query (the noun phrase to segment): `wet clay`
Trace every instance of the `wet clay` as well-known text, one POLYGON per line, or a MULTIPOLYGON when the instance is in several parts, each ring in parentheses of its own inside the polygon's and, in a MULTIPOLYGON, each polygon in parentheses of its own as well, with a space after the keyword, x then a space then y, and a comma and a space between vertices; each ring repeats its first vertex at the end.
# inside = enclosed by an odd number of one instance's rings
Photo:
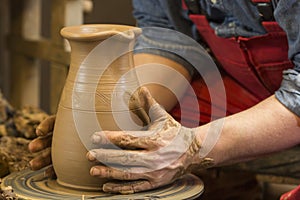
POLYGON ((177 180, 171 184, 154 190, 148 191, 127 195, 122 195, 105 193, 100 191, 88 191, 78 190, 61 186, 55 180, 49 179, 45 179, 43 174, 43 170, 35 171, 26 170, 19 172, 10 174, 10 175, 4 178, 0 188, 6 188, 7 186, 11 186, 18 197, 24 199, 38 200, 43 199, 43 200, 64 199, 72 200, 85 199, 121 200, 136 199, 143 199, 147 200, 152 199, 168 200, 179 199, 196 199, 201 195, 204 190, 204 184, 196 175, 188 174, 177 180))
POLYGON ((71 61, 69 71, 59 104, 54 131, 52 147, 52 159, 54 168, 57 175, 57 181, 60 185, 82 190, 100 190, 102 185, 106 180, 101 179, 90 176, 89 170, 93 164, 87 161, 86 156, 87 151, 102 146, 94 146, 91 142, 91 136, 94 132, 104 130, 137 130, 142 123, 133 113, 145 113, 138 105, 128 107, 132 94, 138 87, 138 81, 135 73, 133 70, 133 60, 132 51, 135 40, 141 30, 131 26, 115 25, 86 25, 62 28, 61 35, 69 41, 71 48, 71 61))

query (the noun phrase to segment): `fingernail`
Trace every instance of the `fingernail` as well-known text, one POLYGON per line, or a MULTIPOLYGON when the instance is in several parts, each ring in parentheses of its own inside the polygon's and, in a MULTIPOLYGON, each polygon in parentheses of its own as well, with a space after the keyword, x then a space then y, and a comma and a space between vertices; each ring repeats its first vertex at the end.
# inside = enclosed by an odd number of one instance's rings
POLYGON ((45 135, 42 130, 38 127, 36 130, 36 134, 37 136, 41 136, 45 135))
POLYGON ((97 160, 96 159, 96 153, 92 151, 89 151, 87 155, 88 160, 93 161, 97 160))
POLYGON ((100 143, 101 141, 101 137, 98 135, 93 135, 92 138, 92 142, 95 143, 100 143))
POLYGON ((97 175, 101 175, 101 174, 100 170, 94 167, 92 168, 91 169, 90 174, 94 176, 97 175))
POLYGON ((28 148, 29 152, 33 153, 34 147, 34 146, 31 142, 28 144, 28 148))
POLYGON ((102 190, 105 192, 109 192, 112 191, 112 186, 109 185, 109 184, 105 184, 102 186, 102 190))

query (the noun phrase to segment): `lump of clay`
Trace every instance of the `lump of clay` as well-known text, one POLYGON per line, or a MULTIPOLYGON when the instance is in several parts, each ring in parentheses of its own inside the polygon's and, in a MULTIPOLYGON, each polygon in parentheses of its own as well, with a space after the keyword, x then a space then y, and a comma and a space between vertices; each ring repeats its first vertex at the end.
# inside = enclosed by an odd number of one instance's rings
MULTIPOLYGON (((2 189, 0 187, 0 200, 18 200, 18 198, 16 194, 14 192, 12 187, 10 186, 8 186, 2 189)), ((0 185, 1 183, 1 178, 0 180, 0 185)))

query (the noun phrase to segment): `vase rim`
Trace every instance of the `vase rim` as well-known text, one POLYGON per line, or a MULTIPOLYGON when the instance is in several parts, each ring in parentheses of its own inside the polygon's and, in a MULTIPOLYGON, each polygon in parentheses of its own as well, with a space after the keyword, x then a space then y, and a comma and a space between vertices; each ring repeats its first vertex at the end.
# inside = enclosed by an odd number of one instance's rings
POLYGON ((78 41, 91 41, 105 39, 114 35, 121 35, 125 38, 131 40, 141 33, 141 29, 133 26, 128 25, 110 24, 82 24, 84 25, 73 26, 69 26, 62 28, 60 32, 62 36, 66 39, 68 39, 78 41))

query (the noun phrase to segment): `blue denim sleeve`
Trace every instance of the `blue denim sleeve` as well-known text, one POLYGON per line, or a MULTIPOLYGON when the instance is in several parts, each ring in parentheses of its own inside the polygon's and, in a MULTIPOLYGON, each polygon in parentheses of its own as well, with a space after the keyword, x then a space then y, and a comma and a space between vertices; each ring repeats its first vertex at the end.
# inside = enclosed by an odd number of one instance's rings
POLYGON ((137 40, 135 48, 135 53, 147 53, 164 56, 181 64, 188 70, 192 76, 194 72, 194 68, 191 64, 190 60, 200 60, 195 62, 201 62, 199 54, 198 43, 187 38, 193 37, 196 32, 193 28, 192 22, 188 19, 187 14, 183 10, 181 4, 181 0, 133 0, 133 15, 137 21, 137 26, 141 28, 143 33, 137 40))
POLYGON ((279 25, 284 29, 287 34, 288 41, 289 47, 289 57, 294 64, 294 69, 290 69, 283 72, 283 79, 280 89, 274 93, 278 100, 290 110, 298 116, 300 116, 300 33, 299 35, 300 29, 300 0, 286 0, 284 1, 280 1, 274 13, 275 18, 279 25))

